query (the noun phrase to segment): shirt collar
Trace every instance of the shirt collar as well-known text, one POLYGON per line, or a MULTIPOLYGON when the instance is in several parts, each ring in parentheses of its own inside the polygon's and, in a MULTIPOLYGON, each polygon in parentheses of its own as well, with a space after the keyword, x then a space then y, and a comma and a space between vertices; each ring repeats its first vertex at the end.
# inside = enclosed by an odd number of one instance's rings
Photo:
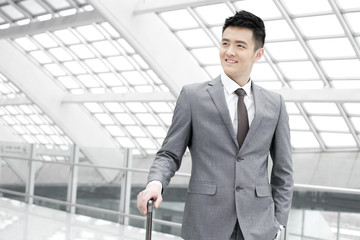
POLYGON ((230 78, 224 73, 222 73, 221 76, 221 81, 224 87, 228 94, 231 94, 235 92, 238 88, 242 88, 246 92, 247 96, 251 96, 251 90, 252 80, 248 81, 243 87, 240 87, 235 81, 230 78))

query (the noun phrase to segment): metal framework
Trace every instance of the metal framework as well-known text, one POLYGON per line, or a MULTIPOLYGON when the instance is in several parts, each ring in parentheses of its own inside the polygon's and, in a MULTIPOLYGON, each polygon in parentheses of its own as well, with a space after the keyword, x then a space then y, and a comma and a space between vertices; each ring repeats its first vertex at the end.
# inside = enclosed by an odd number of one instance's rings
MULTIPOLYGON (((314 3, 313 10, 309 8, 297 9, 296 1, 281 0, 251 1, 221 0, 151 1, 117 1, 113 0, 93 1, 62 0, 57 2, 36 0, 30 2, 5 0, 0 5, 0 31, 1 45, 14 51, 19 58, 30 58, 32 71, 39 71, 63 93, 58 100, 59 108, 80 109, 94 123, 98 132, 109 146, 134 149, 133 154, 145 157, 157 152, 170 124, 176 98, 184 84, 205 81, 219 74, 221 69, 215 55, 220 42, 222 18, 243 8, 253 12, 263 18, 269 34, 265 48, 266 55, 254 68, 254 81, 266 88, 272 89, 282 94, 290 111, 290 121, 294 152, 343 151, 360 151, 360 114, 355 110, 360 108, 359 90, 360 86, 360 31, 356 24, 356 17, 360 10, 360 4, 349 5, 341 0, 321 1, 314 3), (323 26, 319 34, 304 23, 311 18, 315 26, 320 26, 321 18, 330 19, 333 24, 331 30, 323 26), (331 43, 339 43, 343 51, 330 52, 331 43), (259 4, 263 4, 264 8, 258 8, 259 4)), ((6 80, 0 89, 0 105, 6 113, 0 116, 3 123, 17 115, 11 114, 12 108, 34 104, 53 120, 53 126, 64 130, 63 136, 74 141, 74 135, 81 140, 75 141, 80 147, 85 144, 87 134, 64 126, 61 117, 55 115, 37 97, 29 96, 33 90, 24 86, 25 79, 1 72, 6 80), (16 83, 24 95, 15 95, 11 82, 16 83)), ((2 53, 2 69, 6 70, 11 65, 2 53)), ((15 135, 24 127, 17 119, 17 128, 15 135)), ((74 126, 73 119, 65 123, 74 126)), ((32 131, 27 130, 30 137, 32 131)))

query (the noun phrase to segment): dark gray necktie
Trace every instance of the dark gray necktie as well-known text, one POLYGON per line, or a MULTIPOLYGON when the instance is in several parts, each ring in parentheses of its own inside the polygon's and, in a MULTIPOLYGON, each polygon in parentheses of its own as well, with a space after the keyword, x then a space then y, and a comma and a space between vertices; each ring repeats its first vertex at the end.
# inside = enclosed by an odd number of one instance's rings
POLYGON ((238 96, 237 110, 238 122, 237 140, 238 142, 239 147, 240 149, 242 145, 249 129, 249 125, 248 118, 247 110, 246 106, 244 102, 244 97, 246 94, 246 92, 242 89, 240 88, 235 91, 235 92, 238 96))

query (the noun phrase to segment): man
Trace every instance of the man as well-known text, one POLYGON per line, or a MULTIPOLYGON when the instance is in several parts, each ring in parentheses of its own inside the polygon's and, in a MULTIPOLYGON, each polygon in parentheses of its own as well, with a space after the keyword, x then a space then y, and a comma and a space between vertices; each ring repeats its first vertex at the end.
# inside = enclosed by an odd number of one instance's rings
POLYGON ((182 229, 182 237, 186 240, 223 240, 234 239, 257 240, 274 240, 283 226, 286 226, 292 198, 293 179, 289 123, 284 101, 280 95, 261 88, 251 81, 250 76, 253 64, 259 60, 264 53, 265 29, 263 21, 252 13, 240 11, 225 21, 220 49, 220 59, 224 73, 212 81, 184 86, 177 101, 172 123, 162 147, 157 154, 150 170, 147 188, 138 195, 138 209, 146 215, 146 201, 151 198, 155 199, 155 208, 159 206, 162 200, 161 193, 180 166, 182 157, 188 146, 192 160, 192 171, 186 199, 182 229), (268 174, 268 156, 270 152, 272 162, 270 184, 268 174))

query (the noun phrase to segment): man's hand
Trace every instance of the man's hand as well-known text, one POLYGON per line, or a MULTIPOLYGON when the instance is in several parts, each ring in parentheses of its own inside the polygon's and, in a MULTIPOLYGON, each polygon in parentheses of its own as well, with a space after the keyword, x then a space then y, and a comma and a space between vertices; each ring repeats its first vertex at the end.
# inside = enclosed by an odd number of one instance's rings
POLYGON ((157 182, 151 182, 147 185, 146 189, 140 192, 137 197, 137 207, 142 214, 145 215, 147 214, 147 203, 150 199, 154 199, 155 201, 154 207, 157 209, 162 201, 162 194, 161 196, 162 188, 161 183, 157 182))
POLYGON ((284 226, 280 225, 276 235, 274 239, 275 240, 279 239, 282 231, 284 228, 284 226))

